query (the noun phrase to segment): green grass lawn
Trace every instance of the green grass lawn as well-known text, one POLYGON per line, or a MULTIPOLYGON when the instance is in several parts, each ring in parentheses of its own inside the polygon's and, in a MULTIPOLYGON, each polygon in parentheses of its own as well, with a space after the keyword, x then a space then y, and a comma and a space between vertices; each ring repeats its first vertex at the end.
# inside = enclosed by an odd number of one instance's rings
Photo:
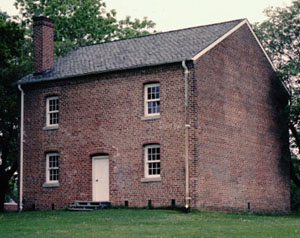
POLYGON ((37 211, 17 213, 8 213, 0 214, 0 237, 2 238, 61 237, 68 237, 73 238, 82 237, 86 238, 101 237, 107 238, 112 237, 132 238, 133 237, 184 237, 188 238, 197 237, 220 237, 224 238, 229 237, 256 237, 276 237, 285 238, 300 237, 300 215, 261 215, 210 213, 206 213, 194 210, 192 213, 186 214, 178 211, 164 210, 130 209, 109 209, 90 212, 48 211, 37 211))

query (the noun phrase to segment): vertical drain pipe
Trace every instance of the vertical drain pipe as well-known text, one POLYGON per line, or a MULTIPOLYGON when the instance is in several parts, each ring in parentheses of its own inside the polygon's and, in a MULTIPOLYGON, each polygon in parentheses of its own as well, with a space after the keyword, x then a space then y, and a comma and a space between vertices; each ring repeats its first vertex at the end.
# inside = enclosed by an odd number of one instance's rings
POLYGON ((189 97, 188 92, 188 79, 189 71, 186 65, 186 61, 182 61, 182 65, 184 70, 185 93, 185 139, 185 183, 186 187, 185 192, 185 207, 187 211, 190 207, 191 198, 189 194, 189 148, 189 130, 190 126, 189 122, 188 113, 189 97))
POLYGON ((18 88, 21 92, 21 112, 20 131, 20 151, 19 176, 19 211, 22 211, 23 209, 23 147, 24 129, 24 92, 19 83, 18 88))

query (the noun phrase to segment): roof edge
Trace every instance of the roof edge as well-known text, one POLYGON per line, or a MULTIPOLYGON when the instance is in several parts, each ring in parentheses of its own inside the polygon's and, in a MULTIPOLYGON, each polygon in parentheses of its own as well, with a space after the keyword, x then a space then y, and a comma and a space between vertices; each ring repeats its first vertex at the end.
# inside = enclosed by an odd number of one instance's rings
MULTIPOLYGON (((275 66, 268 55, 261 43, 257 36, 256 35, 250 24, 248 20, 246 22, 248 27, 250 30, 252 34, 256 40, 261 49, 269 62, 275 73, 276 71, 277 73, 277 70, 275 66)), ((281 79, 277 77, 280 82, 285 90, 290 97, 291 95, 290 90, 288 89, 286 85, 281 79)))
POLYGON ((63 77, 53 78, 46 79, 42 78, 38 80, 29 82, 22 82, 21 80, 26 77, 26 76, 16 82, 16 85, 26 85, 40 83, 44 83, 49 82, 66 79, 70 79, 77 78, 85 76, 89 76, 98 74, 113 73, 122 71, 140 69, 150 67, 160 66, 164 65, 168 65, 172 64, 181 63, 182 61, 193 62, 193 60, 191 59, 182 59, 180 60, 166 62, 159 64, 144 65, 140 65, 129 67, 117 69, 101 71, 96 71, 87 73, 72 75, 67 76, 63 77))
MULTIPOLYGON (((270 58, 263 47, 260 41, 253 30, 248 20, 249 19, 244 19, 244 20, 234 27, 233 28, 218 39, 208 46, 193 57, 192 58, 193 61, 195 61, 201 57, 203 55, 213 48, 228 37, 233 33, 239 29, 241 27, 246 24, 248 27, 250 31, 260 47, 271 66, 275 73, 277 70, 274 65, 270 58)), ((285 90, 289 96, 291 95, 289 90, 286 86, 284 82, 280 79, 278 79, 281 83, 285 90)))
POLYGON ((247 19, 245 19, 242 21, 230 30, 215 41, 197 54, 193 57, 192 58, 193 61, 195 61, 201 57, 203 55, 213 48, 221 42, 228 37, 237 30, 243 25, 247 22, 247 19))

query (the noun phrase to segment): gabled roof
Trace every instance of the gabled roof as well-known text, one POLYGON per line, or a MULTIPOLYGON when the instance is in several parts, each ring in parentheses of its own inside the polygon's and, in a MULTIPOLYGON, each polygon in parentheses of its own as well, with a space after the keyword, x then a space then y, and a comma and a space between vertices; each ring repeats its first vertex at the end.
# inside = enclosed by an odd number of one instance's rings
POLYGON ((81 47, 71 51, 63 57, 58 58, 54 64, 53 69, 47 71, 40 75, 35 75, 31 74, 18 81, 19 84, 24 84, 44 81, 74 77, 84 75, 144 67, 179 62, 186 60, 192 60, 203 51, 211 46, 221 38, 246 21, 243 19, 215 24, 196 27, 138 37, 81 47))

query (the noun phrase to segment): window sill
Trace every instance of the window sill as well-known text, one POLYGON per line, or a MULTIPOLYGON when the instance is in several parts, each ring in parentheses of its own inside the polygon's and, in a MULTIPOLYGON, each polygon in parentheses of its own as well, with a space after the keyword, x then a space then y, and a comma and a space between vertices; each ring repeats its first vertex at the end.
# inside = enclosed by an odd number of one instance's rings
POLYGON ((156 120, 160 119, 160 115, 152 115, 154 116, 149 115, 147 116, 143 116, 142 115, 141 120, 145 121, 146 120, 156 120))
POLYGON ((51 183, 47 182, 49 183, 45 182, 43 185, 43 188, 52 188, 59 187, 59 182, 55 182, 51 183))
POLYGON ((46 130, 58 130, 59 128, 59 126, 57 125, 53 126, 46 126, 41 129, 45 131, 46 130))
POLYGON ((155 178, 143 178, 142 177, 141 182, 145 183, 152 182, 160 182, 161 180, 161 178, 159 177, 155 178))

